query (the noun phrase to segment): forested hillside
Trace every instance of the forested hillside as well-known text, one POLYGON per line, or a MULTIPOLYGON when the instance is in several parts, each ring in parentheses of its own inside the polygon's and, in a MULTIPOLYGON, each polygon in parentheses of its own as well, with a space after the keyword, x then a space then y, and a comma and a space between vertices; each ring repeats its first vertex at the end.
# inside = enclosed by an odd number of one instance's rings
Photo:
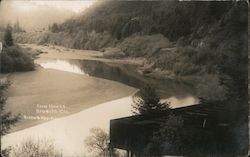
POLYGON ((217 3, 209 2, 211 3, 195 2, 180 2, 170 1, 172 2, 161 1, 151 2, 153 1, 144 2, 140 1, 136 2, 128 2, 124 1, 122 2, 111 1, 107 2, 99 2, 95 7, 91 8, 84 14, 78 18, 72 19, 67 21, 59 27, 59 31, 72 32, 87 31, 89 32, 94 30, 98 33, 107 31, 118 39, 126 37, 136 32, 140 32, 142 34, 155 34, 160 33, 171 40, 176 40, 183 36, 187 36, 192 34, 196 35, 194 37, 200 37, 204 36, 209 27, 210 27, 217 23, 232 7, 232 3, 219 2, 217 3))
POLYGON ((108 48, 115 48, 117 53, 124 54, 117 57, 141 57, 146 58, 145 64, 140 70, 146 75, 167 78, 180 78, 193 85, 197 88, 197 95, 215 99, 224 99, 226 96, 226 89, 220 80, 228 76, 218 71, 223 64, 228 65, 233 69, 237 68, 230 65, 240 66, 235 59, 239 57, 239 49, 242 44, 241 38, 245 38, 244 34, 246 33, 245 27, 247 26, 247 5, 243 2, 187 2, 165 1, 140 1, 136 2, 128 1, 101 1, 86 10, 80 15, 74 18, 68 20, 61 24, 51 24, 50 31, 39 33, 18 33, 15 37, 16 41, 23 43, 51 44, 60 45, 71 48, 99 50, 104 51, 108 48))

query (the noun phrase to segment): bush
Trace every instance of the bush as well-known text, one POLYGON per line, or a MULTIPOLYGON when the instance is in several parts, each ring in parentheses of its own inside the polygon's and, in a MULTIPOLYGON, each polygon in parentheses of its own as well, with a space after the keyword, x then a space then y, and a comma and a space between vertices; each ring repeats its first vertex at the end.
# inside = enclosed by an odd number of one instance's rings
POLYGON ((12 46, 10 47, 4 48, 2 53, 0 54, 1 66, 1 73, 17 72, 22 71, 27 71, 34 70, 34 63, 31 57, 22 51, 22 49, 18 46, 12 46))
POLYGON ((13 58, 12 60, 10 56, 7 56, 9 55, 5 52, 3 52, 0 54, 1 66, 1 73, 5 73, 14 71, 14 63, 13 58))
POLYGON ((56 149, 52 140, 45 139, 41 140, 38 140, 30 139, 26 141, 24 141, 21 145, 17 145, 11 148, 9 157, 62 157, 62 153, 61 153, 56 149))
POLYGON ((90 129, 91 135, 87 137, 86 138, 84 141, 86 146, 90 153, 88 156, 97 157, 104 157, 109 156, 109 154, 113 157, 124 157, 125 155, 123 152, 112 148, 112 151, 111 148, 109 146, 109 136, 107 132, 100 128, 92 128, 90 129))
POLYGON ((142 36, 134 34, 134 35, 131 36, 125 39, 117 46, 120 49, 128 56, 136 57, 149 56, 153 55, 154 53, 158 51, 162 48, 169 47, 170 45, 170 44, 169 40, 162 35, 158 34, 154 35, 148 35, 142 36))
POLYGON ((120 58, 125 56, 125 55, 120 49, 114 48, 109 48, 111 47, 107 48, 104 48, 104 50, 103 57, 108 58, 120 58))

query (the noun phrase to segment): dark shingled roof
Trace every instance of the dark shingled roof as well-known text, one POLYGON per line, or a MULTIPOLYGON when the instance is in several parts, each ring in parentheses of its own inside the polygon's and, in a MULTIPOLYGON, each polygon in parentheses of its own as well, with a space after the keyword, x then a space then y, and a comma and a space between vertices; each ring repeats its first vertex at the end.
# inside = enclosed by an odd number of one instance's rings
MULTIPOLYGON (((168 116, 167 112, 162 114, 152 115, 138 115, 110 120, 110 142, 112 147, 127 150, 134 152, 138 152, 142 151, 146 147, 149 140, 152 135, 152 133, 160 128, 161 124, 163 124, 168 116)), ((190 106, 184 107, 171 109, 171 113, 175 115, 181 115, 184 121, 184 126, 191 126, 192 129, 199 129, 217 126, 218 127, 222 127, 227 128, 230 124, 230 123, 216 119, 214 115, 216 114, 220 114, 221 112, 225 112, 225 105, 209 105, 197 104, 190 106)), ((182 152, 174 152, 168 151, 170 152, 165 152, 165 155, 182 155, 182 152)), ((185 129, 187 128, 182 128, 185 129)))

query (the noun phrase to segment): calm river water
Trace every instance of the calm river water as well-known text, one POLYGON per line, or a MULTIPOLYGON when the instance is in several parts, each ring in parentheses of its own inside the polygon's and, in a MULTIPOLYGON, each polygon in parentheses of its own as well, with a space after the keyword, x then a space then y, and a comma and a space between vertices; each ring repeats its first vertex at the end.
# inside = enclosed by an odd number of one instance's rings
POLYGON ((92 60, 65 59, 38 58, 35 62, 41 66, 46 69, 54 69, 62 71, 80 74, 87 76, 96 77, 100 78, 119 82, 139 89, 146 84, 150 84, 155 87, 160 95, 161 95, 162 99, 169 99, 172 103, 173 107, 184 106, 196 103, 199 101, 194 97, 194 91, 190 85, 185 84, 178 81, 174 81, 169 79, 159 79, 147 77, 140 74, 136 71, 136 65, 105 62, 92 60))

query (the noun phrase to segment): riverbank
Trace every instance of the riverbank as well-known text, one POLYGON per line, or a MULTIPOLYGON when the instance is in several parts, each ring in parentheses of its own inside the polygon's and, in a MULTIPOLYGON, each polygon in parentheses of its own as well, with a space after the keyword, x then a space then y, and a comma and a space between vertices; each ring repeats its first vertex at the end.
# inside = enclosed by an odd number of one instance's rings
POLYGON ((24 141, 28 139, 52 139, 57 149, 62 151, 64 157, 72 157, 83 156, 85 155, 90 156, 87 151, 84 147, 84 140, 90 133, 90 129, 94 127, 98 127, 103 129, 109 132, 109 123, 110 119, 119 118, 132 115, 131 110, 131 106, 132 100, 131 96, 130 96, 119 99, 100 104, 77 113, 64 117, 52 120, 52 121, 9 134, 3 137, 2 142, 2 148, 5 148, 9 146, 13 146, 21 144, 24 141))
POLYGON ((26 44, 18 44, 22 47, 27 49, 32 50, 33 55, 39 55, 39 57, 44 58, 42 57, 46 58, 57 59, 59 55, 60 57, 60 59, 70 59, 89 60, 93 60, 107 62, 116 63, 127 64, 140 65, 138 66, 143 65, 144 61, 144 59, 142 58, 122 58, 124 59, 115 58, 109 59, 111 58, 105 58, 103 57, 103 53, 99 51, 89 50, 87 50, 71 49, 60 46, 50 45, 46 45, 26 44))
POLYGON ((143 76, 135 72, 135 68, 131 69, 130 63, 132 67, 138 67, 134 64, 140 64, 140 62, 132 63, 136 61, 129 61, 117 59, 109 59, 101 58, 102 53, 97 51, 81 50, 77 50, 56 46, 47 45, 47 46, 24 44, 22 47, 29 50, 29 51, 34 58, 40 57, 34 61, 41 66, 36 66, 36 70, 34 71, 22 73, 14 73, 9 76, 10 80, 12 83, 8 90, 6 110, 10 111, 14 114, 21 114, 21 121, 10 131, 13 132, 18 131, 32 126, 40 124, 59 117, 63 117, 81 111, 98 104, 125 97, 137 91, 137 85, 144 85, 146 81, 154 84, 159 91, 160 94, 164 95, 164 99, 170 98, 172 105, 176 107, 184 105, 191 105, 198 101, 192 95, 190 88, 184 84, 182 84, 169 80, 160 80, 143 77, 143 76), (176 101, 176 100, 183 101, 180 105, 176 101))

